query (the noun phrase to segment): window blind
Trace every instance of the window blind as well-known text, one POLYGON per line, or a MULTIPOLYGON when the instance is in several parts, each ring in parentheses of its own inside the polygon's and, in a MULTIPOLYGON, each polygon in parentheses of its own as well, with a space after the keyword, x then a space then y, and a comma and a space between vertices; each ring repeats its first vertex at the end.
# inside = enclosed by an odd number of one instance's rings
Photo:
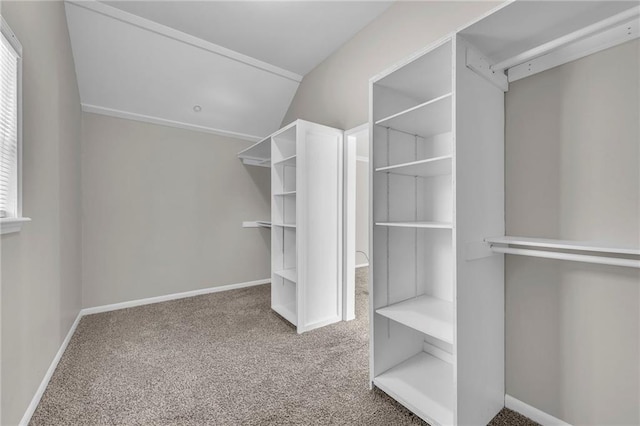
POLYGON ((18 75, 19 55, 2 33, 0 45, 0 174, 0 217, 16 217, 18 213, 17 209, 18 181, 18 75))

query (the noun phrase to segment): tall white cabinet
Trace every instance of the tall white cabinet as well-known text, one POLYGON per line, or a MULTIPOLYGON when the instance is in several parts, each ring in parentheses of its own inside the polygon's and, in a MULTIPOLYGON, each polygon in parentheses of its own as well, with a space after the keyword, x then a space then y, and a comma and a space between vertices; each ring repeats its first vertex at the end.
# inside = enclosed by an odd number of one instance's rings
POLYGON ((489 255, 483 243, 484 236, 504 234, 504 100, 503 91, 465 66, 467 47, 461 37, 452 36, 411 58, 398 67, 371 80, 371 250, 373 257, 371 268, 371 382, 431 424, 486 424, 504 405, 504 273, 502 257, 489 255))
POLYGON ((618 255, 637 256, 639 248, 539 238, 505 236, 504 187, 504 94, 512 82, 640 36, 640 6, 635 2, 582 1, 570 2, 538 2, 516 1, 500 5, 495 11, 370 80, 371 172, 371 241, 372 262, 370 268, 371 362, 370 381, 430 424, 487 424, 505 404, 504 373, 504 253, 631 267, 640 265, 637 258, 620 259, 618 255), (564 249, 588 254, 565 253, 564 249))
POLYGON ((271 290, 271 308, 296 327, 300 333, 342 320, 342 165, 343 131, 300 120, 298 120, 270 136, 271 152, 271 246, 272 279, 271 290))

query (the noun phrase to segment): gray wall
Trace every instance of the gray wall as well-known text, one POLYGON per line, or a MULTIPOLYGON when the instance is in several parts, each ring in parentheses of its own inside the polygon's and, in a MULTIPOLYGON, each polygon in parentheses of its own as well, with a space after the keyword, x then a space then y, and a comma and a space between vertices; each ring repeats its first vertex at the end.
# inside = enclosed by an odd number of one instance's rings
POLYGON ((99 115, 83 113, 82 187, 83 219, 83 308, 211 287, 270 278, 270 236, 268 230, 241 227, 242 221, 269 219, 270 172, 267 168, 244 166, 236 157, 236 153, 251 143, 242 140, 99 115))
MULTIPOLYGON (((638 246, 640 234, 639 109, 639 41, 633 41, 513 83, 506 97, 506 234, 568 239, 607 241, 638 246)), ((572 424, 640 424, 640 271, 636 269, 507 256, 506 279, 507 393, 572 424)))
POLYGON ((80 146, 81 110, 63 4, 59 2, 22 2, 2 1, 2 14, 19 38, 24 48, 23 73, 23 213, 32 219, 20 232, 1 236, 1 258, 2 352, 1 356, 2 390, 2 425, 15 425, 20 420, 81 307, 80 146))
MULTIPOLYGON (((508 234, 573 239, 607 240, 638 245, 639 231, 638 116, 638 42, 633 42, 514 83, 507 96, 507 127, 506 204, 508 234)), ((506 265, 507 393, 527 403, 573 424, 639 424, 639 403, 640 277, 637 270, 509 256, 506 265)), ((283 123, 299 118, 347 129, 368 121, 368 79, 395 62, 478 16, 496 4, 480 3, 401 2, 393 6, 304 78, 283 123)))
POLYGON ((501 2, 432 1, 424 2, 402 1, 394 4, 333 54, 305 76, 296 93, 282 124, 287 124, 299 118, 346 130, 353 128, 368 121, 368 83, 370 78, 412 53, 441 38, 497 6, 501 2))

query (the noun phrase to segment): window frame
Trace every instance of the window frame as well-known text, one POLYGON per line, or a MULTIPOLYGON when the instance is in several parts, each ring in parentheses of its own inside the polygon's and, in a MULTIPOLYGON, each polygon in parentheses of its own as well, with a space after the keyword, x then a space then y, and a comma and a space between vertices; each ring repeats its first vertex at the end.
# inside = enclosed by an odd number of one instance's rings
POLYGON ((23 101, 22 97, 23 93, 22 88, 23 54, 22 46, 15 34, 4 19, 5 18, 0 16, 0 32, 2 36, 16 52, 18 57, 17 62, 17 169, 16 175, 17 180, 16 213, 15 217, 0 218, 0 234, 3 235, 9 233, 20 231, 23 223, 30 221, 31 219, 23 216, 22 207, 22 159, 23 153, 22 149, 23 135, 23 116, 22 111, 23 101))

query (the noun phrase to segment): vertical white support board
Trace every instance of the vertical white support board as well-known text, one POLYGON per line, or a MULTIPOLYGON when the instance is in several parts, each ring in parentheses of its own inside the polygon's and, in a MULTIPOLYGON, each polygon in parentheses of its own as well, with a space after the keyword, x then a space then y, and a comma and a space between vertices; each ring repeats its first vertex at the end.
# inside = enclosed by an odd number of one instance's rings
POLYGON ((486 424, 504 407, 504 273, 503 256, 499 255, 469 261, 465 259, 464 249, 467 244, 482 240, 487 235, 504 235, 504 94, 501 90, 465 66, 466 43, 459 35, 456 39, 455 92, 456 123, 455 146, 455 199, 456 291, 456 337, 455 348, 457 391, 457 424, 486 424))
POLYGON ((342 316, 342 246, 343 183, 342 176, 343 162, 343 131, 299 120, 297 132, 297 179, 298 191, 297 195, 298 269, 299 280, 298 293, 298 333, 303 332, 341 320, 342 316))
POLYGON ((344 215, 343 219, 344 235, 344 245, 343 249, 344 259, 343 270, 344 274, 343 279, 343 320, 350 320, 355 318, 355 269, 356 247, 356 201, 357 139, 348 132, 345 132, 344 139, 344 215))

